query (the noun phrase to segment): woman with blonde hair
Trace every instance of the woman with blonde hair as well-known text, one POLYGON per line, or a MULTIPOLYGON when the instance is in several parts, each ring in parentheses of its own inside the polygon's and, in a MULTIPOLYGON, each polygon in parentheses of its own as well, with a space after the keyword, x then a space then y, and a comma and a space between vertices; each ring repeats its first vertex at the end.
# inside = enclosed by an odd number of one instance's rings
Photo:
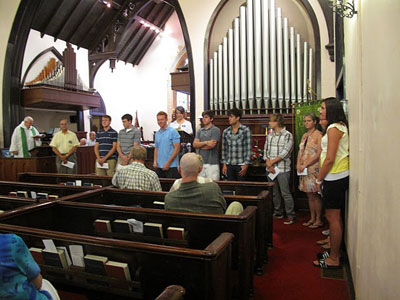
POLYGON ((321 151, 321 143, 322 133, 317 129, 318 119, 314 114, 306 114, 304 117, 304 124, 307 131, 303 136, 301 140, 297 160, 297 170, 298 174, 305 173, 304 175, 299 175, 299 190, 305 192, 307 195, 310 212, 310 220, 304 223, 302 225, 312 229, 324 226, 321 217, 322 205, 320 196, 317 193, 316 180, 319 170, 319 159, 321 151))

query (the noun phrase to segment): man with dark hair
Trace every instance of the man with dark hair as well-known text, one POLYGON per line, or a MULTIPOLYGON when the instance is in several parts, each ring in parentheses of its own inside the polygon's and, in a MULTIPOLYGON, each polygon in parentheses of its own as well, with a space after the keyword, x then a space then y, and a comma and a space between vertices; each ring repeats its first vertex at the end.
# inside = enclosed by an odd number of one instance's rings
POLYGON ((180 149, 180 136, 178 132, 173 128, 168 126, 168 116, 165 112, 161 111, 157 115, 157 122, 160 128, 155 135, 155 142, 154 157, 153 166, 157 174, 161 178, 180 178, 177 168, 178 168, 178 156, 180 149))
POLYGON ((136 146, 140 144, 141 135, 139 130, 133 126, 132 122, 133 118, 131 114, 126 114, 121 117, 124 129, 120 130, 118 134, 117 150, 119 155, 118 160, 118 164, 123 165, 123 166, 128 164, 130 159, 130 152, 133 146, 136 146))
POLYGON ((94 150, 97 161, 96 166, 96 175, 106 176, 113 176, 115 172, 116 163, 117 159, 117 155, 116 151, 118 138, 118 133, 110 126, 111 122, 111 117, 107 115, 102 115, 102 125, 103 127, 97 134, 94 150), (104 163, 108 163, 108 169, 103 168, 104 163), (98 167, 97 162, 99 165, 98 167))
POLYGON ((219 180, 220 178, 219 164, 218 153, 218 149, 217 145, 220 140, 220 129, 212 124, 214 115, 213 112, 208 110, 202 113, 202 122, 204 127, 197 131, 195 139, 193 143, 194 148, 199 149, 199 153, 202 157, 203 161, 203 168, 199 176, 210 178, 214 180, 219 180))
POLYGON ((229 124, 230 126, 224 130, 222 140, 222 160, 223 166, 222 173, 227 176, 228 180, 244 180, 250 162, 252 141, 251 140, 251 130, 246 126, 240 124, 241 112, 238 108, 233 108, 228 111, 229 124))
POLYGON ((286 212, 288 219, 283 224, 290 225, 296 222, 296 215, 294 209, 294 202, 290 190, 289 180, 290 178, 290 169, 291 163, 290 156, 293 146, 293 137, 291 133, 284 128, 284 117, 280 114, 274 114, 270 116, 269 125, 272 130, 267 136, 264 148, 264 158, 266 161, 267 175, 268 181, 274 181, 275 183, 273 190, 274 214, 275 218, 283 218, 283 210, 281 200, 284 199, 286 212), (268 176, 270 173, 275 174, 277 170, 274 168, 278 168, 279 172, 275 179, 273 180, 268 176))
POLYGON ((141 146, 134 146, 132 149, 130 154, 132 162, 127 166, 117 171, 112 180, 113 185, 123 189, 132 189, 152 191, 161 191, 161 186, 157 174, 153 171, 145 167, 144 163, 147 156, 147 152, 145 148, 141 146))

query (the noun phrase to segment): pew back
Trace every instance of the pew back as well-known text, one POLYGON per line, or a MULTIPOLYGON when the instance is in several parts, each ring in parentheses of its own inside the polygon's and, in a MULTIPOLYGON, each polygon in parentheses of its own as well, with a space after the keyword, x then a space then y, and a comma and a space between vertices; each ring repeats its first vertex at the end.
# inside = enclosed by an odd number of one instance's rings
POLYGON ((95 237, 13 225, 0 224, 0 233, 16 233, 23 238, 28 247, 38 247, 43 248, 42 239, 52 239, 57 246, 81 245, 86 253, 105 256, 114 261, 122 261, 128 263, 132 276, 132 281, 123 281, 99 275, 87 273, 81 268, 61 269, 41 264, 42 270, 52 282, 87 289, 102 299, 111 299, 117 295, 119 299, 153 299, 160 294, 165 286, 176 283, 185 287, 187 293, 185 299, 206 300, 230 299, 230 280, 229 276, 230 264, 230 251, 233 234, 223 233, 208 245, 205 249, 197 250, 157 245, 95 237))

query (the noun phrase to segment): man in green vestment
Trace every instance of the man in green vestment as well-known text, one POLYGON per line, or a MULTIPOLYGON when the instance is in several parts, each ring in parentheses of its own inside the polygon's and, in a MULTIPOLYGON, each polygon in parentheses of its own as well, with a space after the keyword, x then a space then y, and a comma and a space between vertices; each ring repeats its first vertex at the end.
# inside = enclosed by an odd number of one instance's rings
POLYGON ((41 146, 40 136, 39 132, 33 125, 33 117, 27 116, 21 124, 16 127, 12 135, 11 143, 9 151, 17 158, 25 158, 30 157, 29 149, 30 150, 36 147, 41 146))

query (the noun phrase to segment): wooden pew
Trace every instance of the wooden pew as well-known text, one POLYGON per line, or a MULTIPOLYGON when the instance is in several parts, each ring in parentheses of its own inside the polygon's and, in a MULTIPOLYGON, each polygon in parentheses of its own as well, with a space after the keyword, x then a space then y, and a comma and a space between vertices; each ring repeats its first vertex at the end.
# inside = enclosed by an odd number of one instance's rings
MULTIPOLYGON (((220 187, 222 191, 234 191, 236 195, 250 195, 255 196, 260 195, 261 192, 268 189, 270 192, 267 204, 265 208, 266 224, 266 229, 264 230, 266 234, 265 239, 265 243, 272 248, 273 242, 272 236, 273 230, 273 215, 272 188, 275 183, 269 182, 254 182, 244 181, 240 182, 234 181, 215 181, 220 187)), ((44 183, 51 183, 55 184, 60 182, 73 181, 77 179, 90 183, 103 185, 103 187, 112 186, 112 177, 106 176, 72 174, 63 174, 53 173, 55 174, 43 173, 27 172, 18 174, 18 180, 21 182, 44 183)), ((169 191, 175 180, 176 179, 160 178, 160 181, 163 191, 169 191)))
POLYGON ((18 173, 18 182, 25 182, 49 184, 58 184, 62 182, 65 182, 78 180, 82 180, 82 183, 92 183, 96 185, 100 185, 103 187, 112 186, 111 179, 112 181, 112 177, 108 176, 103 176, 84 174, 71 174, 49 173, 43 173, 28 172, 24 173, 18 173))
POLYGON ((182 300, 184 295, 185 295, 185 289, 181 286, 175 285, 171 285, 166 288, 155 300, 182 300))
MULTIPOLYGON (((27 210, 22 210, 1 218, 0 232, 7 233, 12 232, 22 237, 28 246, 43 248, 42 239, 53 239, 57 246, 82 245, 86 254, 91 254, 105 256, 114 261, 126 262, 135 271, 131 273, 133 281, 124 281, 94 274, 87 273, 81 268, 61 269, 41 264, 42 271, 51 282, 86 289, 103 299, 113 299, 116 295, 120 299, 155 299, 162 291, 164 287, 175 283, 183 286, 186 290, 185 299, 202 300, 210 300, 231 299, 230 275, 231 265, 231 243, 233 239, 233 235, 229 233, 223 233, 202 249, 192 249, 139 242, 119 240, 59 231, 61 224, 53 226, 50 224, 58 220, 65 225, 78 221, 62 211, 69 205, 64 206, 54 202, 48 202, 27 210), (94 280, 102 282, 105 286, 94 283, 86 280, 94 280), (67 278, 58 278, 57 274, 67 275, 67 278), (44 219, 53 220, 45 225, 44 219), (11 224, 24 224, 22 226, 11 224)), ((75 209, 82 211, 86 210, 77 208, 75 209)), ((80 227, 77 223, 75 227, 80 227)))
POLYGON ((6 212, 17 210, 22 207, 34 205, 38 204, 32 199, 23 199, 12 197, 0 196, 0 210, 6 212))
POLYGON ((253 260, 254 255, 256 207, 248 206, 240 216, 188 213, 153 209, 109 206, 87 203, 77 203, 65 200, 70 200, 80 195, 71 195, 56 203, 57 205, 41 211, 40 218, 37 213, 26 213, 20 218, 9 218, 5 220, 0 215, 0 222, 9 224, 42 229, 50 228, 56 231, 119 239, 126 239, 143 242, 160 243, 195 249, 203 249, 223 232, 231 232, 235 237, 232 246, 232 281, 234 285, 234 294, 240 299, 248 299, 252 290, 254 265, 253 260), (143 222, 162 223, 164 230, 169 226, 182 227, 189 233, 186 241, 180 241, 144 236, 139 234, 109 233, 100 233, 95 231, 93 223, 96 219, 128 219, 132 218, 143 222))
MULTIPOLYGON (((154 192, 133 190, 110 188, 107 188, 95 191, 81 195, 76 195, 76 197, 71 197, 72 201, 84 203, 92 203, 106 205, 131 206, 136 206, 138 205, 144 208, 150 208, 159 209, 159 207, 152 202, 156 201, 163 202, 166 192, 154 192)), ((234 201, 240 202, 245 208, 248 206, 257 206, 256 219, 256 226, 255 230, 256 242, 256 256, 255 267, 257 275, 262 275, 265 261, 267 261, 268 257, 265 241, 265 231, 266 225, 265 212, 265 208, 268 204, 270 193, 267 191, 263 191, 257 196, 240 196, 224 195, 225 199, 228 205, 234 201)))
POLYGON ((97 189, 96 187, 88 187, 80 186, 82 187, 74 186, 67 186, 55 184, 42 184, 32 183, 20 182, 0 181, 0 195, 8 196, 10 192, 23 191, 28 192, 28 197, 30 197, 30 191, 35 191, 36 193, 40 192, 43 193, 47 193, 50 195, 56 195, 60 198, 65 196, 84 192, 97 189))

